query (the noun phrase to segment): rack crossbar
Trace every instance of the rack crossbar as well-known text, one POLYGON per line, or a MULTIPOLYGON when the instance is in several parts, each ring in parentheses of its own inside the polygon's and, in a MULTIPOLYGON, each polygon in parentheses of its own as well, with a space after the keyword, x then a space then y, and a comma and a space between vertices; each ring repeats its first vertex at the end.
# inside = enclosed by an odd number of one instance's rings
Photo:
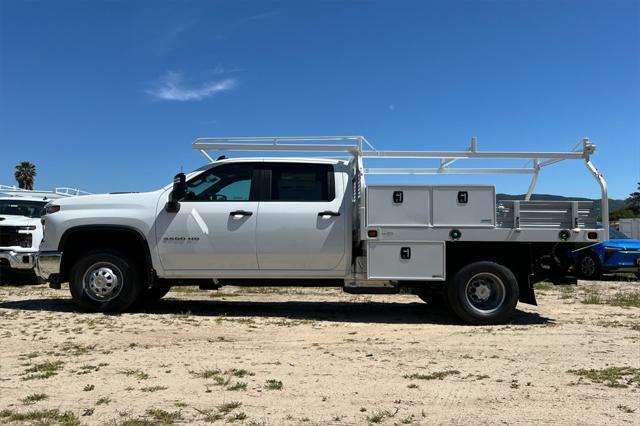
POLYGON ((536 169, 516 168, 363 168, 363 173, 371 175, 376 174, 382 175, 401 174, 532 174, 536 173, 536 169))
POLYGON ((583 152, 513 152, 491 151, 478 152, 462 151, 368 151, 360 152, 361 157, 370 158, 422 158, 445 159, 542 159, 581 159, 585 158, 583 152))
POLYGON ((300 152, 304 151, 309 152, 343 152, 358 153, 358 147, 354 145, 330 144, 281 144, 241 143, 218 143, 204 142, 197 145, 194 144, 194 149, 203 150, 212 150, 251 151, 259 152, 272 151, 300 152))
POLYGON ((4 194, 14 196, 19 196, 19 195, 36 197, 45 196, 67 196, 90 195, 91 193, 77 188, 63 187, 57 187, 50 191, 46 190, 32 190, 16 187, 17 186, 0 185, 0 194, 4 194))

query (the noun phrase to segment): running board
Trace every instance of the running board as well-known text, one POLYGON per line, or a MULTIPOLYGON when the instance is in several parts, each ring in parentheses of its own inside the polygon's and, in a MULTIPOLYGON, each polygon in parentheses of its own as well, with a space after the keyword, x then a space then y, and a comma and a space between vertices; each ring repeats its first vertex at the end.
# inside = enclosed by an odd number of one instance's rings
POLYGON ((354 294, 395 294, 399 293, 399 286, 397 282, 369 280, 360 280, 359 279, 346 281, 345 279, 343 290, 347 293, 354 294))

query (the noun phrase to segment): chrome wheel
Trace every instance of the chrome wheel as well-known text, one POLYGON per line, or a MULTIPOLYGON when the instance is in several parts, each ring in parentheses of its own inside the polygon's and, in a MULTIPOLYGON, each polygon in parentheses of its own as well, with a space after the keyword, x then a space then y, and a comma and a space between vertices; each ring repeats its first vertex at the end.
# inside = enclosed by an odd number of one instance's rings
POLYGON ((91 265, 83 276, 83 289, 87 296, 93 300, 99 302, 107 302, 116 298, 120 293, 123 286, 123 275, 119 268, 110 262, 102 262, 91 265))
POLYGON ((597 266, 594 259, 590 256, 587 255, 582 258, 580 262, 580 271, 583 276, 587 277, 591 277, 595 274, 597 266))
POLYGON ((498 310, 505 301, 506 293, 504 282, 496 275, 484 272, 475 275, 467 282, 465 290, 465 295, 468 303, 473 310, 484 315, 491 314, 498 310))

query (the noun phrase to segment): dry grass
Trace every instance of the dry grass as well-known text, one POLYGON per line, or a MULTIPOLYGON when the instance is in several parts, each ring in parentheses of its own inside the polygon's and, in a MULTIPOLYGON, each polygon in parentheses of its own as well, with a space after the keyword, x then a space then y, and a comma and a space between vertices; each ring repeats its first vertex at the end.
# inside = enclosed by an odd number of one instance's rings
POLYGON ((467 327, 445 311, 433 310, 410 294, 370 296, 347 295, 333 289, 289 288, 254 292, 251 288, 227 288, 215 293, 193 289, 187 292, 174 291, 159 305, 120 315, 79 313, 66 299, 68 295, 39 286, 17 289, 0 287, 1 346, 3 353, 0 424, 92 424, 129 425, 192 424, 284 425, 351 424, 463 424, 574 423, 576 411, 587 424, 640 424, 640 411, 637 403, 640 332, 640 311, 636 306, 638 284, 607 282, 564 286, 541 285, 537 307, 520 304, 511 324, 485 327, 467 327), (548 411, 549 395, 564 402, 548 411), (39 379, 23 380, 30 375, 44 375, 39 379), (530 368, 544 360, 545 368, 530 368))

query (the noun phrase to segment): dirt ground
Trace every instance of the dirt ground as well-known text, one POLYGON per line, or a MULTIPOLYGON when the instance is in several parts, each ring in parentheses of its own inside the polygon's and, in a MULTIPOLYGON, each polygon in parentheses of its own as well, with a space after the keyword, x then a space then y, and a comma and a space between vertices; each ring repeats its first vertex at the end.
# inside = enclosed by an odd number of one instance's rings
POLYGON ((335 289, 283 288, 225 288, 220 291, 202 291, 190 287, 171 292, 154 307, 120 315, 87 314, 77 311, 65 289, 56 291, 43 286, 0 286, 0 423, 141 424, 229 423, 255 425, 374 424, 578 424, 583 425, 640 424, 640 283, 607 281, 567 286, 541 285, 538 294, 539 307, 519 304, 517 313, 510 325, 476 327, 463 325, 445 310, 425 305, 415 295, 352 296, 335 289))

